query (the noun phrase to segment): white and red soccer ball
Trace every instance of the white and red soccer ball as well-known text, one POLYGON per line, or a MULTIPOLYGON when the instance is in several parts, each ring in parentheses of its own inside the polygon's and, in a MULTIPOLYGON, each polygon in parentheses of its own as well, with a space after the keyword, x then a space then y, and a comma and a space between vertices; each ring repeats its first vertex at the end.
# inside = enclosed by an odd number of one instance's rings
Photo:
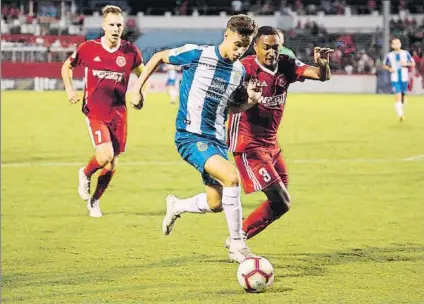
POLYGON ((248 292, 257 293, 263 292, 267 288, 273 283, 274 279, 274 272, 272 264, 266 259, 262 257, 254 257, 252 258, 248 258, 241 263, 238 268, 237 273, 237 278, 240 286, 248 292))

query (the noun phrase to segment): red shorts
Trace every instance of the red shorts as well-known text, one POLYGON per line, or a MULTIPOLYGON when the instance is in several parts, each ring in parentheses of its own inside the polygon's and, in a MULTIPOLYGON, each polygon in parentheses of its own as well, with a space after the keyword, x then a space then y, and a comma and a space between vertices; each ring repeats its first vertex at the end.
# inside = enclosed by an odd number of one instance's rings
POLYGON ((115 155, 125 152, 126 147, 127 129, 127 124, 126 115, 123 117, 119 117, 115 118, 110 121, 105 121, 99 120, 92 118, 86 117, 88 127, 90 136, 94 147, 95 147, 103 143, 112 142, 114 150, 115 155))
POLYGON ((288 175, 286 166, 280 149, 276 149, 272 151, 254 150, 241 153, 234 153, 235 162, 238 169, 245 193, 247 194, 262 190, 274 183, 282 181, 287 188, 288 184, 288 175))

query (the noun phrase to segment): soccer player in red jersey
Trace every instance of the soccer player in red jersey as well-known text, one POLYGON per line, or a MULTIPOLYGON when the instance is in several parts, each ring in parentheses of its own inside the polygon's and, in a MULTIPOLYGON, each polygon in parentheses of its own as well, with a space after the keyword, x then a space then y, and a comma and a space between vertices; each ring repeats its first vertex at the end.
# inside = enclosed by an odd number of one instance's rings
POLYGON ((257 79, 262 85, 262 96, 259 102, 244 112, 230 114, 227 139, 229 148, 233 153, 236 165, 239 171, 244 189, 247 194, 258 191, 263 191, 267 198, 260 206, 244 219, 242 228, 246 238, 249 239, 263 230, 269 225, 288 211, 290 207, 290 197, 287 190, 288 182, 287 169, 277 139, 277 132, 284 112, 288 88, 290 84, 298 80, 311 79, 325 81, 330 79, 329 56, 331 49, 316 47, 314 57, 319 67, 309 66, 296 59, 283 54, 279 56, 279 49, 280 43, 278 33, 273 27, 264 26, 259 29, 254 42, 255 55, 245 57, 241 61, 246 70, 247 79, 257 79))
POLYGON ((122 10, 118 6, 107 5, 103 11, 104 17, 102 27, 105 34, 99 39, 87 41, 79 45, 77 49, 64 63, 62 67, 62 76, 69 102, 73 104, 78 102, 79 98, 72 85, 72 68, 81 65, 85 68, 85 85, 82 110, 85 115, 91 139, 95 148, 95 154, 89 161, 87 165, 79 170, 79 181, 78 192, 82 199, 87 201, 91 217, 102 217, 99 205, 99 200, 108 186, 114 174, 118 155, 125 151, 127 132, 127 112, 125 96, 131 72, 135 72, 139 77, 143 67, 142 55, 135 45, 120 39, 125 25, 122 10), (92 196, 90 194, 90 183, 92 175, 99 169, 103 169, 99 173, 97 186, 92 196))

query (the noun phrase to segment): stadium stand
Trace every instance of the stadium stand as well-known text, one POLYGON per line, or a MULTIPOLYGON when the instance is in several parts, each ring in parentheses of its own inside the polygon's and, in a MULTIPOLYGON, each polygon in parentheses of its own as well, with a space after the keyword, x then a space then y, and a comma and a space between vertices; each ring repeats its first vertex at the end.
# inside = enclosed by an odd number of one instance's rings
MULTIPOLYGON (((309 63, 312 57, 313 45, 325 45, 336 49, 332 56, 332 69, 340 73, 377 73, 381 65, 383 36, 381 28, 372 28, 366 32, 343 30, 343 23, 336 30, 327 28, 317 20, 325 20, 325 16, 342 15, 379 15, 381 10, 381 1, 344 1, 303 1, 299 0, 263 1, 234 0, 231 2, 222 0, 212 1, 201 0, 195 1, 188 0, 134 1, 116 1, 131 16, 127 16, 125 38, 135 42, 142 51, 146 61, 154 52, 166 48, 171 48, 186 43, 211 44, 218 43, 222 36, 222 30, 197 28, 191 29, 174 29, 171 22, 168 28, 157 30, 144 29, 135 14, 143 15, 222 15, 246 12, 257 15, 294 16, 298 20, 295 26, 285 30, 285 44, 295 52, 299 59, 309 63), (318 16, 322 19, 313 19, 318 16)), ((40 62, 63 61, 82 40, 96 38, 102 34, 100 24, 94 28, 85 26, 87 16, 83 12, 99 16, 99 12, 106 1, 79 1, 83 6, 77 7, 70 1, 39 2, 33 7, 24 4, 17 8, 13 2, 2 4, 1 37, 2 58, 6 61, 19 62, 40 62)), ((403 45, 421 60, 424 46, 424 18, 418 21, 415 14, 423 13, 422 2, 415 0, 410 1, 392 1, 392 11, 395 15, 390 22, 390 33, 402 39, 403 45)))

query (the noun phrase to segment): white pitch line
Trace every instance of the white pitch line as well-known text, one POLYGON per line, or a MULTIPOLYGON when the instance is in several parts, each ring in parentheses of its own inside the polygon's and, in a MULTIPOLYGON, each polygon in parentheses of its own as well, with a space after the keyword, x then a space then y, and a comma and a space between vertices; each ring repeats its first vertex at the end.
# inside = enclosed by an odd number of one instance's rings
POLYGON ((420 154, 422 155, 417 155, 401 159, 404 161, 416 161, 422 159, 424 159, 424 154, 420 154))
MULTIPOLYGON (((409 162, 424 161, 424 155, 418 155, 400 159, 365 159, 361 158, 353 159, 301 159, 287 160, 288 163, 305 164, 314 164, 337 163, 382 163, 405 162, 409 162)), ((7 163, 1 164, 2 169, 3 168, 36 167, 74 167, 83 166, 84 164, 80 162, 15 162, 13 163, 7 163)), ((167 166, 182 165, 187 163, 180 161, 130 161, 128 162, 119 162, 118 166, 167 166)))
POLYGON ((393 162, 399 162, 404 160, 398 159, 308 159, 304 160, 300 159, 298 160, 291 160, 293 161, 288 160, 287 162, 298 163, 304 163, 308 164, 315 163, 372 163, 393 162))

